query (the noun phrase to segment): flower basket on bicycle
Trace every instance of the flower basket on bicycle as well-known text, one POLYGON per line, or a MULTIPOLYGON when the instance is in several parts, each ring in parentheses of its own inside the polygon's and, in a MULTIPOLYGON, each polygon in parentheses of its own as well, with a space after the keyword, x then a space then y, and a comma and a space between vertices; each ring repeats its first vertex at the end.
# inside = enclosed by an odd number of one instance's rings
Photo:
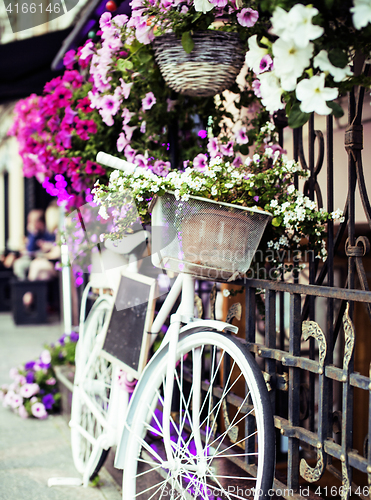
POLYGON ((152 225, 162 229, 155 233, 153 240, 152 261, 155 266, 170 270, 194 275, 201 278, 222 281, 231 281, 239 277, 247 272, 271 215, 263 210, 248 208, 192 196, 186 201, 176 199, 173 193, 169 192, 157 199, 152 212, 152 225))

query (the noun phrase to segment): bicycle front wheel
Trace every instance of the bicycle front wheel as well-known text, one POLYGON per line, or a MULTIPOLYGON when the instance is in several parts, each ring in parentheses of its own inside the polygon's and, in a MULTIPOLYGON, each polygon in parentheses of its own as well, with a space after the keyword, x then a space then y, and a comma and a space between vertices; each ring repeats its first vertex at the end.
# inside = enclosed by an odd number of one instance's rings
POLYGON ((238 338, 212 330, 185 334, 180 337, 177 349, 177 365, 174 372, 174 387, 170 422, 171 448, 172 457, 167 457, 163 441, 164 431, 162 415, 166 370, 168 359, 168 349, 164 348, 154 359, 144 374, 147 383, 138 387, 139 392, 135 396, 140 403, 136 407, 127 444, 124 468, 123 489, 125 500, 195 499, 200 500, 221 499, 264 498, 273 484, 275 457, 275 444, 273 418, 268 392, 260 370, 251 354, 238 338), (202 447, 196 445, 200 436, 202 447), (194 405, 199 409, 194 416, 194 405), (202 369, 197 368, 197 363, 202 364, 202 369), (198 392, 200 403, 196 403, 198 392))
POLYGON ((110 297, 101 296, 93 306, 84 325, 84 335, 77 347, 75 384, 72 397, 71 410, 71 444, 74 463, 76 468, 81 474, 85 474, 87 468, 89 465, 89 478, 93 479, 101 468, 109 452, 95 442, 104 431, 109 405, 112 380, 112 365, 100 355, 100 351, 95 349, 98 334, 106 327, 112 305, 110 297))

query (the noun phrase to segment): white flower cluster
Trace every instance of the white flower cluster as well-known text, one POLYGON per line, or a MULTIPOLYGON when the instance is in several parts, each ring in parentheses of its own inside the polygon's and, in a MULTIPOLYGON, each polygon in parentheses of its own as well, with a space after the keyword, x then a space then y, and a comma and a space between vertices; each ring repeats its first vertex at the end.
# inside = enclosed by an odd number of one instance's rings
MULTIPOLYGON (((283 92, 295 91, 300 104, 301 111, 307 113, 315 112, 322 115, 329 115, 333 110, 325 103, 338 98, 338 89, 325 87, 325 76, 330 73, 336 83, 342 81, 352 74, 348 64, 343 68, 336 67, 330 62, 326 50, 321 50, 313 59, 314 47, 312 41, 317 39, 323 35, 324 29, 320 26, 312 24, 312 19, 320 12, 315 8, 309 5, 295 4, 288 12, 280 7, 276 8, 271 19, 272 26, 270 32, 278 36, 278 38, 271 47, 272 59, 269 53, 270 42, 266 39, 262 39, 267 48, 258 45, 257 34, 248 39, 249 49, 246 55, 246 62, 257 76, 260 96, 265 107, 271 113, 284 108, 284 104, 281 99, 283 92), (298 80, 311 65, 322 72, 309 78, 304 78, 297 84, 298 80)), ((354 0, 359 4, 363 0, 354 0)))

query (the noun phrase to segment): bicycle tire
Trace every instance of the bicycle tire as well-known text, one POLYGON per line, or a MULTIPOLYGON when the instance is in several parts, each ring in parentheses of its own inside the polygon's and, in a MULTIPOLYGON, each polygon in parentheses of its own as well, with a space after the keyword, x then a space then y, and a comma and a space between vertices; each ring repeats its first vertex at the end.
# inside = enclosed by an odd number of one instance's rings
MULTIPOLYGON (((179 403, 172 406, 171 431, 174 440, 172 444, 174 467, 170 470, 162 441, 163 435, 161 416, 162 397, 168 358, 168 346, 156 355, 143 373, 133 405, 134 410, 125 450, 123 481, 123 499, 128 500, 159 500, 163 498, 208 500, 212 498, 234 500, 253 496, 255 500, 266 497, 273 483, 275 460, 275 436, 272 410, 268 392, 261 372, 253 356, 238 338, 213 330, 205 330, 181 334, 177 348, 178 365, 174 373, 175 385, 179 392, 179 403), (194 376, 188 373, 189 363, 196 350, 206 353, 210 349, 210 356, 205 358, 209 365, 209 381, 204 383, 200 409, 200 426, 203 437, 203 451, 207 464, 206 470, 193 473, 188 469, 199 462, 192 438, 193 433, 190 415, 191 397, 194 385, 194 376), (243 387, 243 381, 247 390, 242 396, 232 393, 238 386, 243 387), (230 426, 222 413, 224 399, 230 422, 230 426), (226 372, 224 384, 217 373, 226 372), (232 414, 232 401, 238 405, 232 414), (231 364, 229 374, 227 364, 228 358, 231 364), (252 478, 251 471, 255 471, 256 479, 252 478), (217 395, 212 395, 214 389, 217 395), (222 473, 223 468, 228 472, 222 473)), ((173 404, 177 396, 173 393, 173 404)))
MULTIPOLYGON (((75 382, 72 396, 71 409, 71 443, 73 459, 76 468, 80 473, 84 474, 93 450, 93 443, 85 436, 84 432, 90 435, 93 439, 97 439, 103 432, 103 427, 101 423, 88 407, 82 396, 82 390, 100 414, 105 419, 108 411, 112 378, 112 364, 100 355, 93 355, 93 349, 99 333, 106 327, 106 323, 109 319, 109 313, 112 307, 111 297, 101 296, 94 304, 84 324, 84 334, 76 349, 76 374, 82 374, 88 362, 90 366, 85 376, 80 380, 78 386, 75 382)), ((99 448, 90 469, 89 480, 94 479, 103 465, 110 449, 99 448)))

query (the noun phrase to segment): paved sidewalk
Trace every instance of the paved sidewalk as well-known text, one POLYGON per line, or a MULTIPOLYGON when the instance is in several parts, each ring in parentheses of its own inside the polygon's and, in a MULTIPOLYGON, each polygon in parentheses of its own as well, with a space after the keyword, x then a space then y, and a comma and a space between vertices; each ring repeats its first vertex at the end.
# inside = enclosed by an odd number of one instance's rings
MULTIPOLYGON (((51 416, 42 421, 31 418, 24 420, 0 404, 0 500, 120 500, 122 497, 117 485, 107 471, 103 468, 100 474, 101 486, 88 488, 63 486, 47 487, 48 479, 52 477, 80 477, 73 464, 69 439, 70 439, 69 429, 62 416, 51 416)), ((9 371, 12 367, 38 357, 45 343, 55 342, 63 332, 60 322, 45 325, 15 327, 10 314, 0 312, 0 384, 9 383, 9 371)))

